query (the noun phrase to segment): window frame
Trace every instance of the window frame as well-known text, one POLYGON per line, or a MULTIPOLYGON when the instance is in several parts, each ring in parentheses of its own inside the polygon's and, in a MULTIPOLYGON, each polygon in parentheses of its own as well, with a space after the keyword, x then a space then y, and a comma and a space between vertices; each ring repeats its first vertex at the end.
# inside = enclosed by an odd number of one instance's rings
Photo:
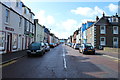
POLYGON ((114 37, 113 38, 113 47, 119 47, 118 46, 119 43, 118 40, 119 38, 118 37, 114 37), (117 39, 117 43, 118 43, 116 46, 114 46, 114 42, 115 38, 117 39))
POLYGON ((106 46, 106 37, 100 37, 100 45, 104 46, 105 44, 106 46), (104 38, 104 42, 101 41, 102 38, 104 38))
POLYGON ((105 25, 103 26, 100 26, 100 34, 106 34, 106 26, 105 25), (105 29, 103 30, 102 31, 102 27, 105 29))
POLYGON ((19 21, 20 19, 19 24, 19 28, 23 27, 22 26, 22 17, 19 17, 19 21))
POLYGON ((10 22, 10 11, 11 10, 7 9, 5 11, 5 22, 8 23, 10 22))
POLYGON ((118 26, 113 26, 113 34, 118 34, 118 26), (117 27, 117 30, 115 32, 114 28, 117 27))

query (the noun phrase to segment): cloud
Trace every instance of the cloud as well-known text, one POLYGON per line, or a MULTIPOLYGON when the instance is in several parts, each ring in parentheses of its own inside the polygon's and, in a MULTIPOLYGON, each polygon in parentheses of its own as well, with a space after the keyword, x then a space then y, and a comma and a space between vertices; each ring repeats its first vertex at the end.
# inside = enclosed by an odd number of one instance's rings
POLYGON ((57 36, 60 38, 67 38, 71 35, 72 35, 74 31, 78 29, 77 24, 78 26, 78 22, 76 20, 72 19, 67 19, 67 20, 60 22, 51 27, 51 32, 52 32, 57 36))
POLYGON ((91 17, 103 14, 103 11, 105 14, 105 11, 101 9, 97 6, 93 7, 95 8, 85 7, 79 7, 74 10, 71 10, 71 12, 77 14, 87 17, 91 17))
POLYGON ((118 10, 118 5, 111 4, 110 3, 108 7, 111 12, 117 12, 118 10))
POLYGON ((52 16, 47 16, 47 24, 54 24, 55 22, 54 17, 52 16))
POLYGON ((43 25, 47 24, 46 23, 45 11, 43 10, 41 10, 36 14, 35 19, 36 17, 39 21, 39 24, 43 25))
POLYGON ((48 25, 52 25, 56 22, 55 21, 54 17, 50 15, 46 15, 46 12, 44 10, 40 10, 36 15, 35 18, 39 19, 39 24, 47 26, 48 25))
POLYGON ((61 25, 66 31, 70 31, 74 29, 74 27, 78 26, 77 25, 77 21, 73 19, 69 19, 67 20, 61 23, 63 24, 61 25))

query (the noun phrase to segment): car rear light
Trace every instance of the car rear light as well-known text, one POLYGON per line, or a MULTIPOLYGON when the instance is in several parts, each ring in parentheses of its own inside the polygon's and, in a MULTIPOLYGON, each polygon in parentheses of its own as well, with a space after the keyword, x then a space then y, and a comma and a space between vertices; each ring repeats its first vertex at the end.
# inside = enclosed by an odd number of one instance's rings
POLYGON ((86 48, 83 49, 86 50, 86 48))

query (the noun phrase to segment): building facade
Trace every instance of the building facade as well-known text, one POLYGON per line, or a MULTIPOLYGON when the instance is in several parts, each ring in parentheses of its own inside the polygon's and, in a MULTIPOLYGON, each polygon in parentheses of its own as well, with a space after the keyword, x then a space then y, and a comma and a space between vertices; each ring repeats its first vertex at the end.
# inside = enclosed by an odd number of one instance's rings
POLYGON ((38 42, 44 42, 44 26, 43 26, 38 23, 38 19, 36 19, 34 20, 35 28, 35 41, 38 42))
POLYGON ((25 8, 27 7, 19 0, 18 0, 14 2, 7 2, 1 1, 0 4, 0 27, 1 25, 0 32, 0 54, 12 52, 20 50, 26 49, 29 44, 33 41, 34 41, 34 23, 33 18, 34 14, 29 8, 25 8))
POLYGON ((103 15, 99 20, 98 15, 96 18, 96 22, 91 26, 87 29, 87 33, 88 39, 87 37, 87 42, 92 44, 95 48, 99 49, 103 49, 105 47, 120 48, 120 22, 119 24, 120 16, 119 18, 117 14, 114 16, 105 16, 104 12, 103 15))
POLYGON ((98 19, 94 25, 94 30, 95 34, 94 32, 95 46, 96 48, 111 47, 116 48, 120 48, 120 22, 119 24, 120 20, 120 16, 119 18, 117 14, 114 16, 105 16, 104 12, 103 15, 100 19, 98 19))

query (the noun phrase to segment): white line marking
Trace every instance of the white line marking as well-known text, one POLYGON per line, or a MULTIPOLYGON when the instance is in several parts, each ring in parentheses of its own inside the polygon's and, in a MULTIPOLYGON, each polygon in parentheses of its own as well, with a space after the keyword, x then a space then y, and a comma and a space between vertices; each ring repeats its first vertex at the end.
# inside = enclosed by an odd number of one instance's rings
POLYGON ((67 69, 67 66, 65 56, 65 52, 63 47, 63 57, 64 69, 67 69))
POLYGON ((114 57, 106 55, 104 55, 102 56, 108 57, 114 59, 120 60, 119 58, 114 57))

